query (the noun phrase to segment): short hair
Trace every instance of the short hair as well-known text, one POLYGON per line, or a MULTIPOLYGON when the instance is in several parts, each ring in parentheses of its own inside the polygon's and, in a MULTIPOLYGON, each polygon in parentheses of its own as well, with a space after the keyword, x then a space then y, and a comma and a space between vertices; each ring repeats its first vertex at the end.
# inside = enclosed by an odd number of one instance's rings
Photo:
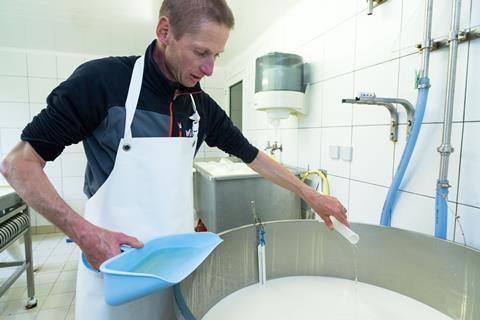
POLYGON ((159 12, 159 16, 168 16, 172 30, 173 35, 178 41, 186 32, 193 32, 203 21, 214 22, 222 24, 231 30, 234 25, 234 17, 232 12, 225 0, 164 0, 159 12))

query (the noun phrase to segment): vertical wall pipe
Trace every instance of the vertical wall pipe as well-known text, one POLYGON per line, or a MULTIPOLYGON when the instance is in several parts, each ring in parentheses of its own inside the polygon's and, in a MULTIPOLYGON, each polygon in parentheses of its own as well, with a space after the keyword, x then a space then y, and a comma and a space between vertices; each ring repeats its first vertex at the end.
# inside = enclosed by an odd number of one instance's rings
POLYGON ((449 183, 448 178, 448 172, 449 158, 454 149, 451 145, 451 135, 453 116, 455 82, 457 61, 459 36, 458 38, 460 23, 461 0, 454 0, 452 7, 451 28, 449 38, 449 46, 448 67, 446 91, 443 128, 442 143, 437 149, 441 156, 439 175, 437 182, 436 195, 435 235, 437 237, 445 239, 447 230, 447 216, 448 206, 447 204, 449 183))
POLYGON ((425 8, 424 31, 424 39, 422 49, 422 61, 420 73, 420 78, 428 78, 429 68, 430 53, 432 49, 432 41, 431 34, 432 24, 433 4, 433 0, 427 0, 426 3, 425 8))
POLYGON ((410 134, 400 162, 397 169, 393 180, 388 192, 382 211, 380 225, 390 226, 393 208, 396 200, 399 188, 404 176, 413 152, 420 130, 422 124, 427 101, 430 84, 428 76, 430 54, 432 47, 431 30, 432 24, 433 0, 426 0, 424 32, 424 41, 422 45, 422 60, 421 69, 419 73, 420 77, 417 83, 418 93, 413 122, 410 134))

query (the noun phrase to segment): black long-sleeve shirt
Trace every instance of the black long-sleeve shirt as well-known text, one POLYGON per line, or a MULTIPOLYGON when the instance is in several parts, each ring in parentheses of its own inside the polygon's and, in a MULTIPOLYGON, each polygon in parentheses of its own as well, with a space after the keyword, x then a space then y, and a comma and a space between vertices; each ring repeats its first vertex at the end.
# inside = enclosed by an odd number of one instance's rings
MULTIPOLYGON (((51 161, 58 157, 66 146, 83 141, 87 162, 84 191, 88 197, 92 196, 107 178, 113 168, 119 143, 124 134, 125 114, 125 103, 136 56, 128 57, 111 57, 91 61, 82 65, 65 81, 55 88, 47 98, 47 107, 24 128, 21 139, 29 142, 38 154, 46 161, 51 161)), ((226 114, 210 96, 201 90, 200 85, 190 88, 169 80, 164 76, 153 59, 155 41, 146 49, 143 81, 137 108, 132 125, 132 137, 188 137, 193 122, 188 118, 194 113, 189 94, 193 95, 201 118, 198 137, 197 150, 204 141, 211 147, 217 147, 226 152, 235 155, 247 163, 253 161, 258 152, 233 124, 226 114)))

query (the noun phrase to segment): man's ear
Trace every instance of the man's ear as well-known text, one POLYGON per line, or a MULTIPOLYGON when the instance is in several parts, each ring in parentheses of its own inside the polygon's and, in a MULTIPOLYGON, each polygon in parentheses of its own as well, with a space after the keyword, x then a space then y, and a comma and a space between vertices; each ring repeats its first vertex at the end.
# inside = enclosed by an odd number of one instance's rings
POLYGON ((156 33, 157 39, 161 44, 166 45, 168 41, 168 37, 171 31, 168 17, 164 16, 160 16, 159 19, 156 30, 156 33))

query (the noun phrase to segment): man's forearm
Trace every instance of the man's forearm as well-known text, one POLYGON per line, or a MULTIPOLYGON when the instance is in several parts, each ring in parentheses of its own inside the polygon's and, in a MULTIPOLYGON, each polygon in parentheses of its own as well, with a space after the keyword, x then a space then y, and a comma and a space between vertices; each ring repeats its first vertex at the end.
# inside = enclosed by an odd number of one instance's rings
POLYGON ((248 164, 249 167, 270 181, 282 187, 295 193, 301 197, 306 197, 305 193, 309 188, 287 169, 282 165, 268 156, 268 155, 261 151, 259 151, 258 155, 252 162, 248 164))
POLYGON ((4 160, 1 164, 1 172, 5 177, 9 184, 14 188, 21 198, 25 200, 31 207, 40 213, 48 220, 54 224, 75 241, 81 238, 84 230, 87 226, 88 222, 70 208, 57 192, 43 171, 44 163, 43 159, 32 159, 31 153, 26 157, 22 157, 32 150, 24 150, 32 147, 23 144, 15 148, 4 160))
POLYGON ((254 161, 247 165, 251 168, 267 179, 295 193, 305 201, 325 222, 329 228, 334 228, 329 216, 333 216, 339 221, 346 225, 348 225, 346 210, 340 202, 334 197, 326 195, 322 195, 312 188, 306 185, 283 166, 261 151, 260 150, 254 161))

